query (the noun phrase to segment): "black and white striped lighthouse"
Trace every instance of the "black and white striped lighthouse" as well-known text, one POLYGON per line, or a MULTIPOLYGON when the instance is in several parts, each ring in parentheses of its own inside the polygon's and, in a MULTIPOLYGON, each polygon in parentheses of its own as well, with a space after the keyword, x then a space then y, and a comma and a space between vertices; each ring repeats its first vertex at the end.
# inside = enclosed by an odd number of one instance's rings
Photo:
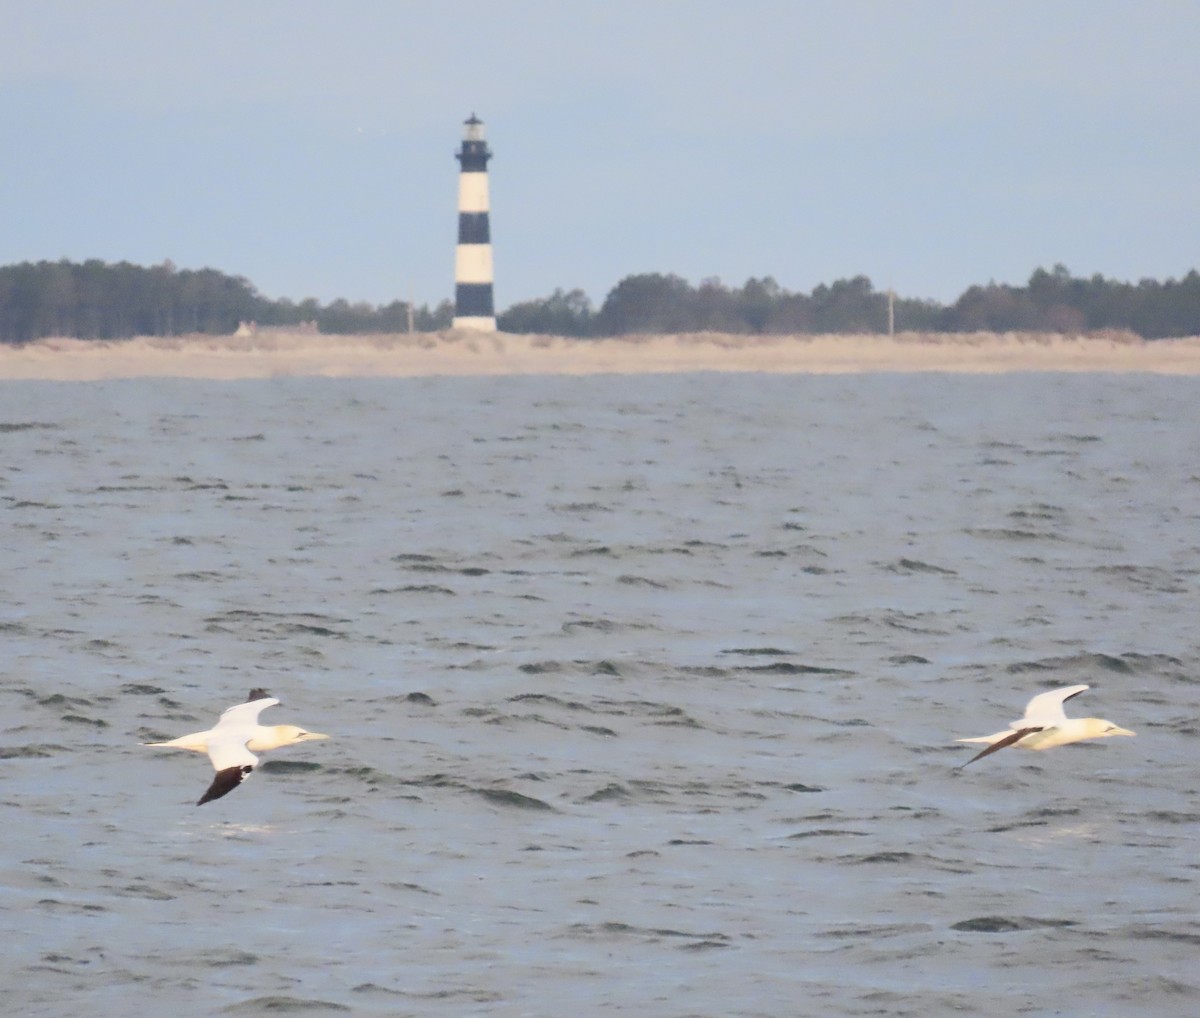
POLYGON ((456 295, 453 328, 486 332, 496 332, 493 290, 493 263, 490 235, 487 163, 491 156, 485 138, 483 122, 473 114, 465 123, 464 141, 456 157, 461 165, 458 208, 459 220, 455 273, 456 295))

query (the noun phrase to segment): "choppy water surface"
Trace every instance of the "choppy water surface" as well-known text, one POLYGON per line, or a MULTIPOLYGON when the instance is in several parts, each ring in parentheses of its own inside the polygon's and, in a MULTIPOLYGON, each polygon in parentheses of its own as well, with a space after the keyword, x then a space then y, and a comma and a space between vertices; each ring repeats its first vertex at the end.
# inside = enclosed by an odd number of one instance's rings
POLYGON ((1200 665, 1200 400, 1194 379, 1138 376, 679 376, 0 384, 0 519, 3 525, 0 918, 6 1014, 689 1015, 1200 1014, 1197 747, 1200 665), (279 751, 243 788, 198 810, 193 804, 212 778, 207 759, 138 745, 202 728, 257 685, 285 701, 262 720, 295 721, 335 738, 279 751), (1001 729, 1037 690, 1080 681, 1094 687, 1068 706, 1136 730, 1139 736, 1035 754, 1010 750, 958 771, 973 750, 951 740, 1001 729))

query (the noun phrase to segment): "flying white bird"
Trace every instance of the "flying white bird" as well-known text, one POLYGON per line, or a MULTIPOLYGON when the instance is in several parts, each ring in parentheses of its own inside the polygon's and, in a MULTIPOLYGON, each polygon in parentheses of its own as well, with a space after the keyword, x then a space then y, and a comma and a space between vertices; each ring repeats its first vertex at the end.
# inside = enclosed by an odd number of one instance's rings
POLYGON ((964 766, 1009 746, 1039 751, 1086 740, 1117 736, 1135 736, 1134 732, 1124 729, 1104 719, 1092 718, 1067 718, 1063 709, 1064 702, 1090 688, 1086 683, 1048 691, 1034 696, 1027 704, 1023 718, 1012 723, 1008 729, 988 736, 955 740, 964 743, 987 743, 988 747, 960 766, 964 766))
POLYGON ((253 752, 263 752, 305 741, 329 739, 328 735, 307 731, 293 725, 262 726, 257 721, 262 710, 280 703, 261 689, 253 689, 247 702, 235 705, 225 710, 214 727, 206 731, 189 734, 166 742, 143 744, 148 746, 176 748, 207 753, 217 773, 212 783, 196 805, 202 805, 227 794, 243 782, 259 762, 253 752))

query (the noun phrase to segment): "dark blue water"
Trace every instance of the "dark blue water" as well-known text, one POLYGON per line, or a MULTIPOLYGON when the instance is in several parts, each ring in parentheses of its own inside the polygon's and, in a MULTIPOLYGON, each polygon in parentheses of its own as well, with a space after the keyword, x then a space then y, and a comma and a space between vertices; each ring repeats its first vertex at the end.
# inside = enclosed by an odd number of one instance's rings
POLYGON ((365 1015, 1190 1015, 1200 1012, 1197 899, 1200 507, 1200 392, 1191 378, 1081 375, 759 376, 0 383, 1 708, 0 979, 8 1014, 32 1015, 351 1013, 365 1015), (278 751, 234 794, 196 809, 212 774, 206 758, 138 745, 204 728, 255 685, 282 699, 262 720, 299 723, 335 738, 278 751), (959 772, 973 750, 952 740, 1002 729, 1036 691, 1083 681, 1094 687, 1068 706, 1137 731, 1138 735, 1038 754, 1007 750, 959 772))

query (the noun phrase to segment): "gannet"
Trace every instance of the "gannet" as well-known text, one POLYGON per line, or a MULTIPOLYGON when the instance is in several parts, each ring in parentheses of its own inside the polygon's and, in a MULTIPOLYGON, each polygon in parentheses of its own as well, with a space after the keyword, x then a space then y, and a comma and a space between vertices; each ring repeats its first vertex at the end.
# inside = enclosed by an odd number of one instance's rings
POLYGON ((1023 718, 1012 723, 1008 729, 988 736, 955 740, 964 743, 988 743, 988 747, 962 765, 964 766, 1009 746, 1040 751, 1076 742, 1113 736, 1135 736, 1134 732, 1124 729, 1104 719, 1092 718, 1067 718, 1063 709, 1064 702, 1090 688, 1086 683, 1052 690, 1034 696, 1027 704, 1023 718))
POLYGON ((263 726, 257 723, 259 715, 266 708, 277 705, 280 701, 267 695, 264 689, 252 689, 247 701, 224 710, 214 728, 206 731, 189 734, 170 741, 145 744, 154 747, 167 747, 207 753, 217 773, 212 783, 196 805, 200 805, 228 794, 248 777, 258 762, 254 752, 263 752, 305 741, 329 739, 328 735, 307 731, 293 725, 263 726))

